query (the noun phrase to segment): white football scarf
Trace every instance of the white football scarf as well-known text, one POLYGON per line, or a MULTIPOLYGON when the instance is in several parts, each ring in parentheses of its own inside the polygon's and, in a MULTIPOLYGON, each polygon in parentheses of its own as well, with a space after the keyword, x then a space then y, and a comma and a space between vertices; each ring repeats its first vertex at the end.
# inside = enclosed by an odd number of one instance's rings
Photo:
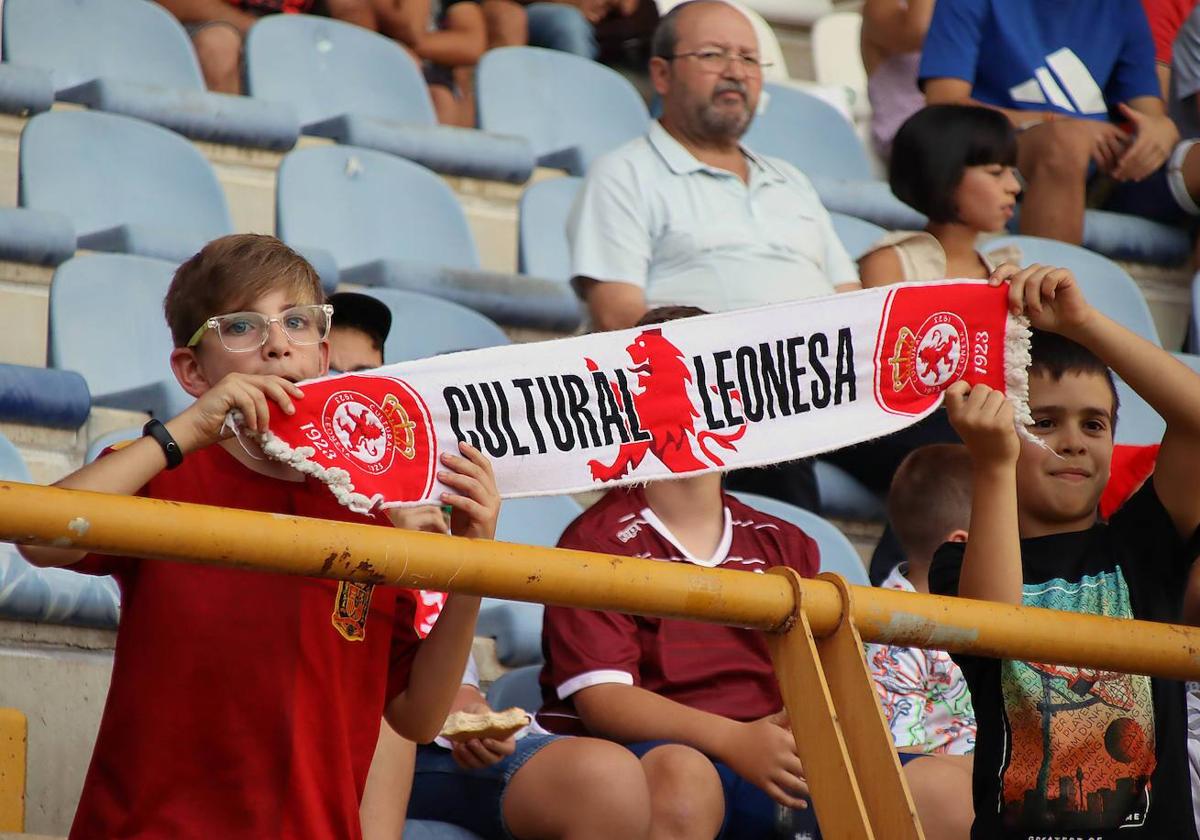
POLYGON ((260 442, 265 453, 327 483, 340 502, 357 511, 434 502, 448 489, 436 479, 439 456, 465 439, 490 458, 503 497, 572 493, 617 485, 775 463, 827 452, 901 430, 936 410, 948 385, 960 379, 1005 391, 1016 407, 1019 425, 1027 424, 1028 322, 1007 312, 1007 286, 991 287, 980 280, 901 285, 668 322, 655 326, 449 354, 308 382, 292 416, 276 412, 260 442))

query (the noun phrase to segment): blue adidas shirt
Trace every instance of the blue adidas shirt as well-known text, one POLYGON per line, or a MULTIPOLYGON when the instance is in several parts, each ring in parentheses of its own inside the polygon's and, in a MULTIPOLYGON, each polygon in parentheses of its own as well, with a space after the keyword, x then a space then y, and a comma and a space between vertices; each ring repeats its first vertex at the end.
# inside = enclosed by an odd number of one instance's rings
POLYGON ((1152 37, 1140 0, 938 0, 923 50, 919 79, 956 78, 972 83, 972 97, 984 103, 1007 108, 1058 112, 1082 118, 1107 119, 1117 103, 1159 94, 1152 37))

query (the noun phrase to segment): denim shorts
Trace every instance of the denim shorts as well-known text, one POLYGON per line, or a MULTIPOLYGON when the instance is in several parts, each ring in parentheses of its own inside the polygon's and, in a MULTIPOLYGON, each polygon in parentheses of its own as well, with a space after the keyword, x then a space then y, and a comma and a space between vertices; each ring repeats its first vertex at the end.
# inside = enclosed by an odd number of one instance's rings
MULTIPOLYGON (((758 840, 782 837, 798 840, 819 840, 821 834, 811 802, 809 809, 791 810, 777 804, 761 789, 739 776, 725 764, 714 760, 713 764, 718 773, 724 794, 725 804, 725 817, 716 840, 758 840)), ((627 747, 640 758, 656 747, 671 743, 659 740, 631 744, 627 747)), ((902 765, 924 756, 918 754, 898 753, 902 765)))
POLYGON ((434 745, 420 745, 417 750, 413 783, 407 812, 408 818, 452 823, 490 840, 515 840, 503 820, 504 798, 509 782, 525 763, 547 745, 565 736, 530 733, 517 741, 514 753, 501 761, 480 770, 466 770, 455 763, 450 750, 434 745))

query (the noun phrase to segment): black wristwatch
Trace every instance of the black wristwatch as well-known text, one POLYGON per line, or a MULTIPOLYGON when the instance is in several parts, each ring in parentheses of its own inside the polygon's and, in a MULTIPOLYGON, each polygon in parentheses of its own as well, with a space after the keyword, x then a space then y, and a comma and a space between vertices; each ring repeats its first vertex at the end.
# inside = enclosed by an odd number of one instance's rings
POLYGON ((168 471, 177 467, 183 462, 183 454, 177 443, 162 423, 156 419, 151 419, 143 428, 143 436, 152 437, 161 447, 166 458, 168 471))

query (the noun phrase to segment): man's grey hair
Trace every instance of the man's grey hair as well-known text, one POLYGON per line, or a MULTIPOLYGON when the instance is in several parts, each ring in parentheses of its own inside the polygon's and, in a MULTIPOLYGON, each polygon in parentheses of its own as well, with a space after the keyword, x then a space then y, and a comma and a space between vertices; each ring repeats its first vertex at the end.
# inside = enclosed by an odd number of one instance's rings
POLYGON ((690 7, 705 4, 721 3, 723 0, 688 0, 669 10, 660 20, 654 32, 651 44, 651 56, 671 60, 675 54, 678 42, 677 22, 681 14, 690 7))

